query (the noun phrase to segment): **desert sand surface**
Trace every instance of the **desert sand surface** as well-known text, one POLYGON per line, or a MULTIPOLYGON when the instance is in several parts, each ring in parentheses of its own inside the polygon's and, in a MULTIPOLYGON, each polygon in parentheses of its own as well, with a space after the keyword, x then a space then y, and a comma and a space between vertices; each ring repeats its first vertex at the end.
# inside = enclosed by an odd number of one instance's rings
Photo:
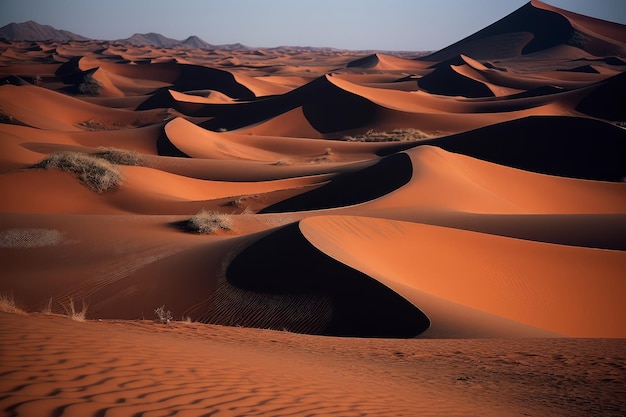
POLYGON ((6 313, 0 313, 0 414, 11 416, 391 415, 562 416, 585 415, 618 416, 626 414, 626 306, 626 65, 626 27, 573 13, 534 0, 490 26, 433 54, 364 53, 323 48, 213 49, 147 46, 115 41, 0 41, 0 293, 6 313), (159 306, 172 315, 155 322, 159 306), (200 219, 206 233, 195 230, 191 219, 200 219))

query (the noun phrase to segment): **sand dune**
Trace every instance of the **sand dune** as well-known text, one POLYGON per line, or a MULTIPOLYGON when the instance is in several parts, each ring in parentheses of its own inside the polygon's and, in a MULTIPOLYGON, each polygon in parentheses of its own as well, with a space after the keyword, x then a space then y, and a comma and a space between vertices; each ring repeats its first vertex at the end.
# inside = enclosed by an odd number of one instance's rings
POLYGON ((12 299, 29 314, 0 314, 0 414, 20 416, 209 415, 623 415, 625 309, 622 302, 626 264, 625 26, 580 16, 534 0, 489 27, 428 56, 293 47, 208 49, 135 45, 117 41, 0 41, 0 307, 12 299), (85 324, 66 320, 71 304, 87 307, 85 324), (175 321, 154 324, 155 309, 163 304, 175 321), (196 213, 207 231, 196 233, 190 220, 196 213), (45 170, 39 163, 50 157, 64 162, 45 170))

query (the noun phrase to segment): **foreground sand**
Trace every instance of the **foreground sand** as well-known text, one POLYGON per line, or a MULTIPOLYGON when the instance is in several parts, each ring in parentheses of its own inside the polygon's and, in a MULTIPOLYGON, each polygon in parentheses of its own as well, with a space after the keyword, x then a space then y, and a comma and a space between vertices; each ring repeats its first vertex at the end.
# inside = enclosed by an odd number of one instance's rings
POLYGON ((30 316, 1 314, 2 369, 0 411, 24 416, 219 415, 623 415, 626 270, 626 60, 626 27, 562 11, 535 0, 490 27, 429 56, 396 56, 310 48, 210 50, 140 46, 103 41, 65 42, 0 41, 0 299, 13 298, 30 316), (73 151, 97 166, 110 157, 121 182, 107 190, 80 182, 75 174, 36 166, 42 159, 73 151), (227 226, 207 235, 189 231, 189 219, 203 209, 226 215, 227 226), (175 320, 190 319, 194 324, 154 325, 155 308, 164 305, 175 320), (61 317, 72 305, 87 305, 87 322, 76 323, 61 317))
POLYGON ((37 315, 25 316, 0 313, 1 374, 0 407, 8 416, 127 416, 131 415, 282 416, 294 415, 335 416, 559 416, 588 415, 621 416, 626 408, 625 391, 626 341, 613 339, 561 339, 547 343, 544 339, 404 340, 339 338, 300 335, 282 332, 185 323, 156 324, 148 321, 75 322, 63 317, 37 315))

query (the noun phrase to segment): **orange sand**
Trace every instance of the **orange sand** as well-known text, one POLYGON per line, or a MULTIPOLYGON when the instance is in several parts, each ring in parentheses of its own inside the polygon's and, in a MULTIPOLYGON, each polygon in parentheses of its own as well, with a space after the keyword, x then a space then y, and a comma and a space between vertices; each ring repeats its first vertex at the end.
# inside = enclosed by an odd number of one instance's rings
POLYGON ((0 46, 0 291, 30 315, 0 313, 0 414, 16 416, 237 415, 556 415, 624 415, 624 361, 626 269, 626 196, 625 27, 564 11, 534 0, 504 19, 442 50, 424 57, 303 48, 216 50, 153 47, 91 41, 1 41, 0 46), (117 164, 122 183, 98 194, 64 171, 32 167, 48 155, 68 151, 99 155, 104 147, 135 152, 136 166, 117 164), (206 235, 189 232, 187 220, 203 209, 230 215, 231 226, 206 235), (71 302, 88 304, 86 323, 75 323, 62 317, 71 302), (152 324, 155 308, 164 304, 176 320, 188 317, 193 323, 152 324), (51 315, 36 313, 50 307, 51 315))

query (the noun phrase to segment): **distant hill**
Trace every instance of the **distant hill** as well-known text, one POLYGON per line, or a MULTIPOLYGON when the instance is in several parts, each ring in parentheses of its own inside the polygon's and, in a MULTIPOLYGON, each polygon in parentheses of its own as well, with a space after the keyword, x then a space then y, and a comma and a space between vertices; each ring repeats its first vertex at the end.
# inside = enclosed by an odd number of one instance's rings
POLYGON ((42 25, 33 21, 28 21, 21 23, 11 23, 1 28, 0 29, 0 38, 4 38, 10 40, 20 40, 35 41, 56 40, 62 41, 79 40, 89 40, 89 38, 64 30, 60 30, 48 25, 42 25))
POLYGON ((210 49, 215 47, 202 39, 194 35, 189 37, 181 43, 184 45, 189 46, 195 48, 197 48, 210 49))
POLYGON ((166 37, 157 33, 152 32, 143 34, 137 33, 128 38, 115 40, 118 42, 123 42, 135 45, 146 45, 164 47, 171 47, 181 45, 182 43, 181 41, 166 37))

